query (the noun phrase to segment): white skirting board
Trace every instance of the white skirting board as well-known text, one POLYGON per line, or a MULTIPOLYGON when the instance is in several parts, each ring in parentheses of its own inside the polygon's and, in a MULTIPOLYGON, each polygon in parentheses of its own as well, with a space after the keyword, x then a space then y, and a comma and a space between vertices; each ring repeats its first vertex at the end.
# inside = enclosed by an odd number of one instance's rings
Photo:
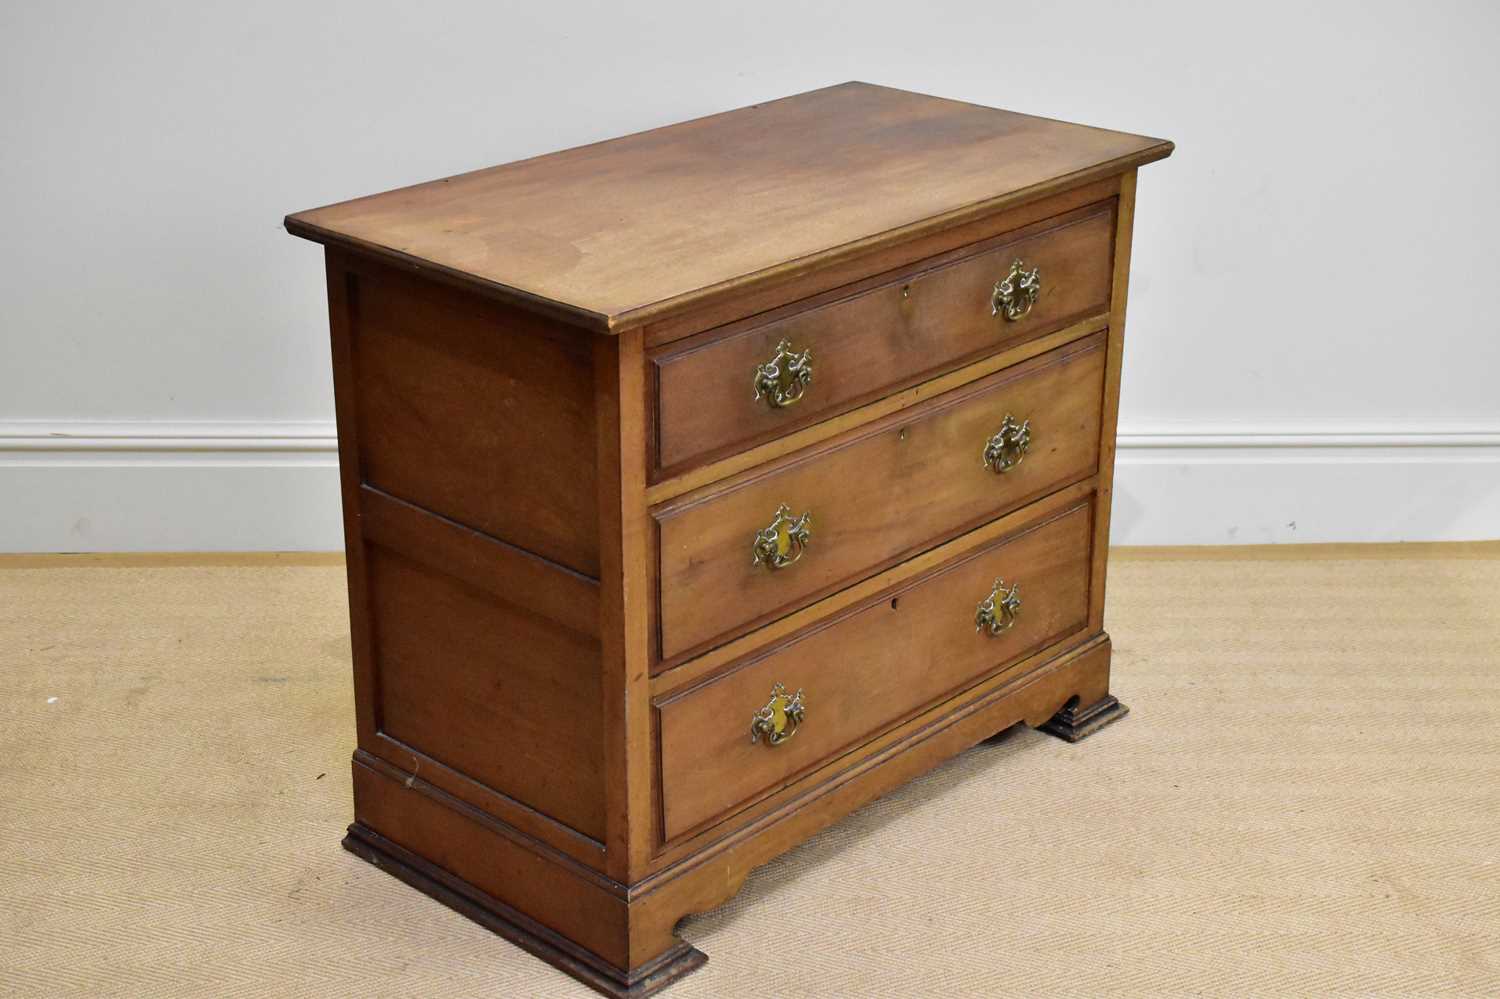
MULTIPOLYGON (((1423 430, 1248 428, 1196 430, 1123 428, 1120 433, 1111 542, 1117 545, 1169 545, 1490 540, 1500 538, 1500 429, 1468 427, 1423 430)), ((342 546, 335 444, 331 423, 56 424, 0 423, 0 552, 197 551, 323 551, 342 546)))

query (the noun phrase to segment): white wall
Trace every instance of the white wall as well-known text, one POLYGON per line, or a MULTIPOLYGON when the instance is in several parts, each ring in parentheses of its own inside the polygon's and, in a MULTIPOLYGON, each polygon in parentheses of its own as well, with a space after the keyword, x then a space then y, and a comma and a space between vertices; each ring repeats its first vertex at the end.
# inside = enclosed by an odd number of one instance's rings
POLYGON ((1123 406, 1116 542, 1143 543, 1446 539, 1500 536, 1500 338, 1494 310, 1500 222, 1498 7, 1490 3, 785 3, 308 3, 8 3, 0 17, 0 550, 335 548, 339 540, 320 248, 288 237, 279 226, 284 213, 855 78, 1176 140, 1178 153, 1141 173, 1123 406))

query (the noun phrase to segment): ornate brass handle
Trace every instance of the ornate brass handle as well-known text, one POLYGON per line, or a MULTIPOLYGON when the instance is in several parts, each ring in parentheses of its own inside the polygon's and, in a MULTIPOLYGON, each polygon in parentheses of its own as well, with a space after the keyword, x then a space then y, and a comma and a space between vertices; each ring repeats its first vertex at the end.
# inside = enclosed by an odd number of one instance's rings
POLYGON ((794 563, 801 557, 810 540, 811 526, 811 512, 805 512, 799 517, 793 518, 789 507, 783 503, 777 510, 771 523, 765 528, 757 532, 752 542, 753 566, 764 566, 771 570, 781 569, 794 563))
POLYGON ((1003 474, 1020 464, 1029 451, 1031 440, 1030 419, 1018 424, 1011 414, 1006 414, 999 431, 986 442, 983 454, 984 464, 998 474, 1003 474))
POLYGON ((1006 320, 1014 322, 1024 318, 1038 301, 1041 289, 1039 268, 1033 267, 1028 270, 1022 260, 1018 259, 1013 262, 1007 277, 995 284, 992 296, 992 315, 1003 315, 1006 320))
POLYGON ((1015 623, 1021 607, 1021 601, 1018 594, 1018 583, 1011 585, 1007 591, 1004 580, 997 577, 991 592, 987 598, 979 603, 975 615, 976 631, 982 631, 987 628, 990 636, 997 636, 1009 630, 1015 623))
POLYGON ((752 744, 758 743, 763 736, 768 747, 775 747, 791 739, 796 733, 805 716, 804 692, 799 688, 795 694, 788 695, 783 683, 778 682, 773 685, 770 701, 753 714, 750 729, 750 740, 752 744))
POLYGON ((795 351, 788 340, 783 339, 777 344, 775 356, 769 361, 756 367, 753 381, 755 401, 763 399, 773 408, 780 408, 792 405, 801 399, 811 382, 813 373, 811 363, 810 350, 795 351))

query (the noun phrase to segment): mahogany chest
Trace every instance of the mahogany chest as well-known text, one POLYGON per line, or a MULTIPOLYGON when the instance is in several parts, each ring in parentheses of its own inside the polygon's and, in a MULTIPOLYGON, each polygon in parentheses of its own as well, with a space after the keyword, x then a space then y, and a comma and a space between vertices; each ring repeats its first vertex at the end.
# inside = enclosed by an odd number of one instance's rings
POLYGON ((1109 690, 1110 641, 1102 629, 1113 457, 1136 168, 1170 154, 1171 143, 855 83, 289 216, 288 231, 325 244, 357 706, 352 851, 608 995, 647 995, 705 961, 673 932, 679 918, 723 903, 752 869, 897 784, 1019 721, 1074 741, 1125 713, 1109 690))

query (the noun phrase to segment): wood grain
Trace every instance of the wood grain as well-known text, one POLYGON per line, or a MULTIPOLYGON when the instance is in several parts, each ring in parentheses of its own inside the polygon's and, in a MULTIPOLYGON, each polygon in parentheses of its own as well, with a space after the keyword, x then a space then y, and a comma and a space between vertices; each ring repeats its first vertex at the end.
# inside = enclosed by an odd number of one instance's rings
POLYGON ((379 730, 464 774, 598 841, 605 837, 599 671, 600 651, 598 640, 552 623, 388 549, 370 545, 366 555, 371 614, 375 622, 373 661, 377 678, 379 730))
POLYGON ((595 446, 594 376, 587 342, 557 335, 556 328, 531 315, 461 291, 420 282, 389 267, 363 263, 353 281, 352 343, 360 467, 363 480, 387 493, 590 576, 599 575, 595 446))
POLYGON ((600 582, 566 569, 523 550, 399 500, 369 486, 360 487, 363 532, 367 539, 447 574, 564 627, 596 638, 600 633, 600 582))
POLYGON ((668 127, 295 214, 285 220, 290 233, 398 259, 405 265, 440 272, 596 330, 618 329, 663 317, 786 272, 832 262, 872 246, 893 244, 995 212, 1019 196, 1085 183, 1170 154, 1171 143, 859 83, 845 84, 668 127))

